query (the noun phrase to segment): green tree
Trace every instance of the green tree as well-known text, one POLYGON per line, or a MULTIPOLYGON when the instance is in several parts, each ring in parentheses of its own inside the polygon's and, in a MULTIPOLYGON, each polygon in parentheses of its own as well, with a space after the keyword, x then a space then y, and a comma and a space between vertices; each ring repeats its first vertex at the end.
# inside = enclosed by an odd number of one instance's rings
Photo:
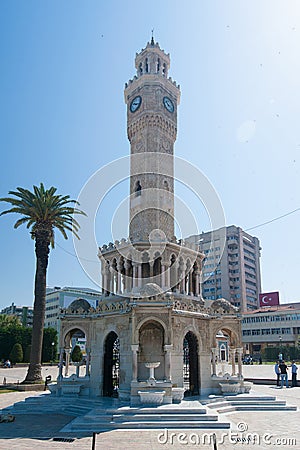
POLYGON ((0 314, 0 327, 1 329, 6 328, 11 328, 20 327, 22 326, 20 321, 18 317, 16 316, 4 314, 0 314))
POLYGON ((31 345, 27 345, 25 349, 23 360, 23 362, 29 363, 30 359, 31 347, 31 345))
POLYGON ((22 347, 20 343, 15 343, 10 353, 9 357, 12 363, 14 364, 22 362, 23 358, 23 351, 22 347))
POLYGON ((76 345, 73 350, 71 354, 71 358, 73 362, 81 362, 82 358, 82 352, 79 346, 77 345, 76 345))
POLYGON ((1 198, 0 200, 11 204, 12 208, 1 213, 0 215, 11 213, 21 214, 22 216, 14 225, 14 229, 26 223, 32 238, 35 242, 36 266, 34 296, 34 305, 31 349, 30 362, 27 374, 24 383, 38 383, 42 381, 41 368, 42 346, 45 311, 46 279, 50 246, 54 249, 54 230, 57 229, 61 232, 64 238, 67 239, 67 231, 69 231, 79 238, 77 233, 80 226, 73 216, 75 214, 83 214, 85 213, 74 206, 70 206, 70 204, 78 205, 78 201, 70 199, 69 195, 63 196, 56 194, 57 189, 54 186, 47 190, 43 186, 42 182, 39 187, 33 185, 33 192, 24 188, 18 187, 16 191, 9 191, 11 197, 1 198))
POLYGON ((49 327, 44 329, 43 347, 42 352, 42 362, 48 362, 54 359, 55 359, 57 351, 57 331, 53 328, 49 327), (51 344, 53 343, 54 345, 51 344))

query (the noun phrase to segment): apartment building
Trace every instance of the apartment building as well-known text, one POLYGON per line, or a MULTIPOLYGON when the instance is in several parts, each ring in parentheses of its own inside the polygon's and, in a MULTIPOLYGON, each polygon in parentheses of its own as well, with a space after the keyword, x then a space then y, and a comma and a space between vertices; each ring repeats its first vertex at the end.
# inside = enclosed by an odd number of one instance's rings
POLYGON ((241 312, 257 309, 258 305, 258 296, 261 290, 260 253, 261 247, 258 239, 252 236, 238 227, 232 225, 227 227, 223 227, 219 229, 208 232, 204 232, 199 235, 188 238, 188 241, 198 245, 201 252, 205 254, 205 258, 202 273, 202 295, 204 299, 213 300, 220 298, 225 298, 240 309, 241 312))
POLYGON ((11 305, 2 309, 0 314, 15 316, 19 318, 21 324, 26 327, 32 327, 33 321, 33 307, 27 306, 18 306, 14 304, 14 301, 11 305))

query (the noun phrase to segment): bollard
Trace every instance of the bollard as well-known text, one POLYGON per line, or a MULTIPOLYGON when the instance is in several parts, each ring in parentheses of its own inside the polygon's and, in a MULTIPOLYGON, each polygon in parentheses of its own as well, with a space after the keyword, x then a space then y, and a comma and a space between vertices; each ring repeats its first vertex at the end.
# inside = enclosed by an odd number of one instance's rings
POLYGON ((216 435, 214 432, 212 436, 213 438, 213 450, 217 450, 217 444, 216 435))
POLYGON ((95 448, 96 440, 96 434, 97 433, 93 432, 92 441, 92 450, 95 450, 96 446, 95 448))

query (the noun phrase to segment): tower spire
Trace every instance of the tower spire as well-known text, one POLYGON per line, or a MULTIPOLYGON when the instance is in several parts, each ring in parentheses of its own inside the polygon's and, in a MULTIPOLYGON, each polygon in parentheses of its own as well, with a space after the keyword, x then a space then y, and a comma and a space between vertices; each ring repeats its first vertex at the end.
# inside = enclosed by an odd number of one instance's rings
POLYGON ((151 45, 154 46, 155 45, 153 33, 154 33, 154 28, 152 28, 151 33, 151 45))

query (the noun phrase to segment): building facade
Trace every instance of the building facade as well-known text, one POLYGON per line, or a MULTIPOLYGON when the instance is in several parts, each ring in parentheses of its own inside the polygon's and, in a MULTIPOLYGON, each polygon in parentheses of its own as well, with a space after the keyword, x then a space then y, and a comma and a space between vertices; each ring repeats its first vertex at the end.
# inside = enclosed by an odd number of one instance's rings
POLYGON ((258 296, 261 290, 260 251, 261 249, 259 240, 244 231, 239 227, 233 225, 208 232, 203 232, 201 235, 189 237, 190 242, 198 243, 200 251, 206 256, 203 262, 202 283, 202 295, 204 299, 213 300, 220 298, 224 298, 228 300, 242 312, 257 309, 258 305, 258 296))
POLYGON ((87 288, 73 287, 47 287, 46 292, 46 299, 45 320, 44 327, 47 328, 51 327, 57 330, 58 336, 58 340, 59 342, 60 325, 60 321, 59 316, 62 308, 66 308, 74 301, 83 299, 89 303, 90 307, 97 307, 98 302, 101 298, 101 293, 95 290, 87 288))
POLYGON ((244 353, 254 355, 263 353, 267 347, 275 347, 281 350, 288 358, 290 348, 300 347, 300 343, 299 339, 300 335, 300 303, 289 303, 287 304, 260 308, 253 311, 244 313, 242 323, 242 336, 244 353))
POLYGON ((27 306, 17 306, 13 303, 9 306, 2 309, 1 314, 14 316, 19 318, 21 325, 27 327, 32 327, 33 321, 33 307, 27 306))

